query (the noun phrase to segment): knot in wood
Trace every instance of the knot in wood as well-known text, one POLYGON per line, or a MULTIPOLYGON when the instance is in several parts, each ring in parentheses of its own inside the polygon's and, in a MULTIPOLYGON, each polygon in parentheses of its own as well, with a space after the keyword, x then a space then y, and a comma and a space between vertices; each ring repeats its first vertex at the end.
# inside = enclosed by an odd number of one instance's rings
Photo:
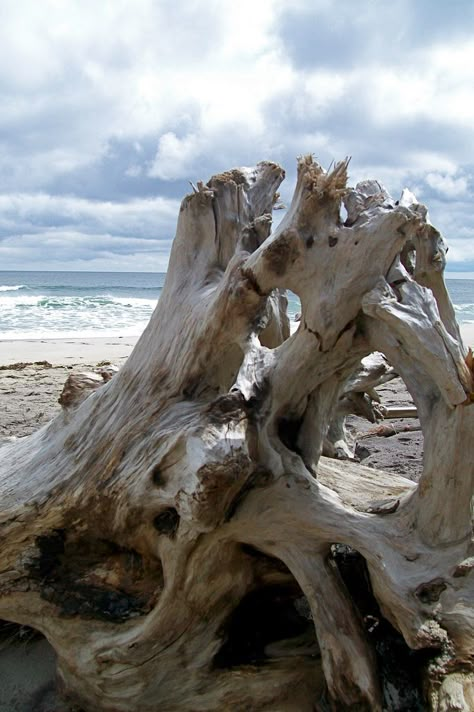
POLYGON ((423 584, 418 587, 415 592, 417 597, 422 603, 431 604, 438 601, 443 591, 446 590, 447 586, 446 582, 441 578, 436 578, 431 581, 423 584))
POLYGON ((154 518, 153 523, 154 527, 159 533, 167 536, 171 539, 175 537, 179 525, 180 519, 178 512, 175 508, 169 508, 164 510, 154 518))

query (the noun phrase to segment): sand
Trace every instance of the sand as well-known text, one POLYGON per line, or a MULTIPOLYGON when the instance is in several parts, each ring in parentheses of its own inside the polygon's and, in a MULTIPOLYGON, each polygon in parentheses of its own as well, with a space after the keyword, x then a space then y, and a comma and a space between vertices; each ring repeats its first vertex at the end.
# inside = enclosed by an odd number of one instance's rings
POLYGON ((80 364, 86 364, 90 365, 106 359, 113 362, 122 361, 129 355, 138 338, 128 337, 97 337, 99 338, 76 339, 8 340, 0 340, 0 366, 21 362, 47 361, 56 366, 72 366, 80 364))
MULTIPOLYGON (((89 370, 104 362, 121 366, 134 347, 136 339, 128 337, 106 337, 104 338, 34 340, 0 340, 0 441, 6 437, 28 435, 53 417, 59 408, 57 401, 67 377, 72 370, 89 370), (8 367, 17 364, 13 369, 8 367)), ((417 478, 420 468, 417 455, 422 445, 421 435, 414 433, 402 433, 392 438, 361 438, 358 454, 366 464, 399 472, 407 476, 417 478)), ((392 382, 380 391, 385 403, 391 405, 406 401, 407 395, 401 382, 392 382)), ((355 438, 372 426, 359 419, 354 419, 349 423, 355 438)), ((466 343, 474 345, 474 324, 462 325, 463 337, 466 343)))
MULTIPOLYGON (((8 340, 0 340, 0 367, 17 362, 47 361, 56 366, 68 366, 82 364, 92 365, 102 360, 108 360, 114 363, 118 361, 123 362, 133 349, 138 337, 99 337, 95 338, 74 339, 8 340)), ((474 324, 463 324, 461 330, 465 343, 474 347, 474 324)))
POLYGON ((462 336, 465 343, 470 346, 474 349, 474 324, 461 324, 461 330, 462 336))
MULTIPOLYGON (((132 338, 115 338, 0 341, 0 444, 5 438, 26 436, 50 420, 60 409, 58 399, 67 376, 73 371, 89 370, 104 362, 122 365, 135 345, 132 338)), ((54 651, 41 636, 28 641, 29 632, 17 626, 0 623, 0 712, 67 712, 54 691, 54 676, 55 660, 54 651)), ((401 432, 390 437, 380 437, 373 432, 376 426, 356 417, 350 417, 348 427, 357 444, 357 454, 364 465, 398 473, 417 481, 422 471, 423 439, 421 431, 401 432)), ((411 404, 411 399, 400 379, 396 379, 377 389, 386 406, 411 404)), ((474 324, 462 327, 465 343, 474 344, 474 324)), ((391 424, 398 430, 407 423, 417 428, 418 420, 406 420, 383 421, 391 424)))
POLYGON ((133 348, 135 340, 128 338, 113 338, 35 340, 21 341, 0 341, 0 442, 6 437, 28 435, 50 420, 59 411, 58 398, 69 374, 74 371, 90 370, 105 362, 114 364, 120 367, 125 361, 133 348))

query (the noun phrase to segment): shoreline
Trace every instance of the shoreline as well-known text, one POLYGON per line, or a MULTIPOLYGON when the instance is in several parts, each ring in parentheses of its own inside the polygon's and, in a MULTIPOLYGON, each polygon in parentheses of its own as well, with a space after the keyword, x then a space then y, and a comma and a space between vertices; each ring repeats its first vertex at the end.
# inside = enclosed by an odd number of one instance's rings
MULTIPOLYGON (((28 363, 46 361, 55 366, 72 366, 84 364, 91 365, 106 360, 113 363, 117 361, 122 362, 129 356, 139 338, 138 336, 117 336, 109 337, 105 336, 77 338, 6 339, 0 340, 0 366, 6 366, 21 362, 28 363)), ((474 347, 474 324, 460 324, 462 337, 466 346, 474 347)), ((299 326, 292 321, 292 326, 299 326)))
POLYGON ((101 337, 69 338, 16 339, 0 340, 0 366, 5 366, 21 362, 31 363, 45 361, 54 366, 72 366, 84 364, 90 365, 105 360, 113 362, 125 360, 130 354, 140 336, 109 337, 103 336, 101 337))

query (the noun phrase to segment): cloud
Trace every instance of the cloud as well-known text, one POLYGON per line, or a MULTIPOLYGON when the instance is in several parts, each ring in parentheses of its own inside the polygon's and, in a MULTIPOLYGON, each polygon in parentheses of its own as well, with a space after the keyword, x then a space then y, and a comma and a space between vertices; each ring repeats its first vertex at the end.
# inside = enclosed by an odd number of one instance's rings
POLYGON ((438 193, 448 198, 459 198, 467 195, 468 183, 468 176, 461 175, 458 178, 448 174, 434 172, 432 173, 428 173, 425 178, 427 184, 438 193))
POLYGON ((105 271, 112 260, 117 270, 134 271, 165 271, 172 240, 168 239, 153 240, 136 238, 131 236, 120 236, 103 233, 88 235, 81 231, 59 229, 34 232, 4 238, 0 244, 5 267, 12 269, 21 269, 20 264, 25 252, 30 255, 36 269, 43 270, 69 270, 73 264, 76 269, 105 271), (143 270, 144 265, 147 269, 143 270))
POLYGON ((205 145, 204 141, 194 134, 189 134, 179 139, 174 132, 167 132, 161 136, 159 141, 158 150, 156 155, 149 170, 149 176, 156 177, 166 180, 173 180, 188 175, 192 172, 192 167, 197 159, 201 156, 205 145))
MULTIPOLYGON (((471 136, 474 108, 471 68, 474 60, 473 2, 434 3, 430 0, 354 3, 350 0, 207 0, 159 0, 111 3, 5 0, 0 31, 0 266, 22 265, 32 269, 41 264, 70 264, 70 268, 123 268, 124 241, 128 239, 130 263, 139 269, 142 252, 138 240, 147 240, 164 266, 180 200, 189 190, 189 183, 237 165, 248 165, 267 158, 281 162, 288 171, 282 197, 288 201, 295 175, 295 155, 312 151, 324 165, 351 154, 351 180, 376 176, 395 194, 406 184, 418 191, 448 234, 448 240, 468 241, 473 220, 466 206, 472 198, 473 153, 471 136), (64 238, 42 258, 24 241, 31 235, 46 246, 60 232, 64 238), (85 253, 77 251, 82 236, 85 253)), ((452 249, 461 266, 473 259, 469 249, 452 249)))
POLYGON ((0 196, 0 252, 2 268, 23 269, 25 254, 37 269, 69 269, 73 268, 105 269, 112 264, 117 269, 126 267, 140 269, 153 267, 159 271, 165 271, 179 208, 179 201, 160 197, 153 199, 137 199, 126 202, 105 202, 67 196, 55 196, 44 194, 11 194, 0 196))
POLYGON ((416 71, 416 55, 418 50, 428 48, 439 43, 447 43, 453 50, 457 43, 470 39, 474 10, 470 0, 457 0, 453 3, 434 3, 430 0, 395 0, 389 3, 370 1, 356 5, 352 0, 296 0, 291 3, 283 3, 277 22, 279 36, 293 65, 304 71, 316 66, 343 70, 368 66, 378 63, 396 66, 408 60, 416 71))
POLYGON ((55 196, 39 193, 37 194, 9 194, 0 196, 0 237, 9 235, 16 229, 21 233, 36 231, 39 226, 47 226, 62 227, 72 225, 80 225, 85 234, 92 234, 107 231, 118 236, 133 234, 138 237, 146 238, 169 237, 173 235, 180 201, 159 197, 152 199, 137 199, 126 202, 113 202, 95 201, 69 196, 55 196))

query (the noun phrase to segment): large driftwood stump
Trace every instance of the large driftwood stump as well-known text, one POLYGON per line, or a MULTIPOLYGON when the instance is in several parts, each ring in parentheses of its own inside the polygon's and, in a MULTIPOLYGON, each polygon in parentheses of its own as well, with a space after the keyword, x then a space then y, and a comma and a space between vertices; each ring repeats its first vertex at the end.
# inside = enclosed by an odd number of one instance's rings
POLYGON ((270 234, 272 208, 284 170, 270 162, 218 175, 183 200, 165 287, 152 319, 124 367, 111 379, 109 374, 72 379, 61 396, 63 413, 42 430, 0 449, 0 618, 41 630, 56 651, 61 688, 80 709, 128 712, 248 710, 383 709, 381 676, 363 618, 340 575, 331 553, 339 543, 359 552, 365 561, 373 595, 384 618, 402 635, 408 649, 428 649, 425 677, 426 708, 440 711, 473 709, 474 589, 471 507, 474 474, 472 434, 474 423, 472 357, 463 346, 443 279, 444 249, 440 234, 427 222, 425 209, 406 191, 397 203, 374 181, 347 188, 347 161, 327 173, 308 156, 299 161, 297 185, 291 207, 274 233, 270 234), (404 380, 416 403, 425 438, 424 472, 419 484, 348 462, 320 457, 324 439, 363 357, 381 351, 404 380), (292 289, 302 300, 302 318, 297 332, 289 337, 284 289, 292 289), (347 220, 340 220, 341 200, 346 206, 347 220))

